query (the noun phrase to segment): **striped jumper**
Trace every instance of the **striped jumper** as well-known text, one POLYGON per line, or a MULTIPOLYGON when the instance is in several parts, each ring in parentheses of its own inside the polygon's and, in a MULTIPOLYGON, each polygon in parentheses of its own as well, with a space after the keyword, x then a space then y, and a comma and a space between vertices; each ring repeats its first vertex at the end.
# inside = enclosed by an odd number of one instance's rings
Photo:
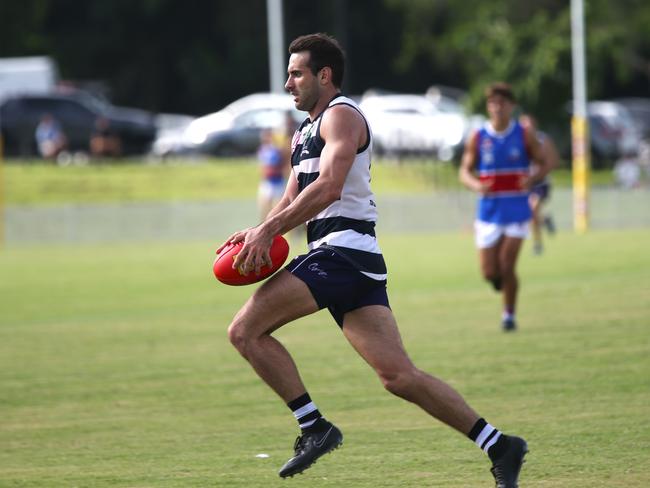
POLYGON ((346 259, 357 269, 365 275, 376 280, 385 280, 387 273, 385 263, 376 239, 375 230, 377 215, 375 199, 370 187, 370 177, 372 136, 367 120, 355 102, 339 93, 313 121, 308 118, 303 122, 294 135, 292 142, 292 157, 291 161, 293 176, 298 179, 299 193, 319 177, 320 158, 325 142, 320 135, 320 126, 323 115, 328 109, 336 105, 345 104, 357 110, 363 116, 368 132, 367 143, 357 150, 356 156, 344 184, 340 198, 307 222, 307 241, 310 250, 323 246, 333 250, 346 259))

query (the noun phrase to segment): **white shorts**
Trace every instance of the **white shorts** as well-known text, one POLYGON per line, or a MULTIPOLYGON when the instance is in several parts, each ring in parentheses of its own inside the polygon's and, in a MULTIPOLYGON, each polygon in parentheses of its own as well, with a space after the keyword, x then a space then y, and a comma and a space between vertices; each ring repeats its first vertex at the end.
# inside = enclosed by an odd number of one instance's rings
POLYGON ((494 246, 502 236, 524 239, 528 237, 529 233, 529 222, 519 222, 502 225, 478 220, 474 221, 475 235, 475 241, 477 248, 482 249, 494 246))
POLYGON ((258 197, 260 198, 272 200, 279 200, 283 196, 285 188, 285 182, 283 181, 276 183, 265 180, 260 182, 258 189, 258 197))

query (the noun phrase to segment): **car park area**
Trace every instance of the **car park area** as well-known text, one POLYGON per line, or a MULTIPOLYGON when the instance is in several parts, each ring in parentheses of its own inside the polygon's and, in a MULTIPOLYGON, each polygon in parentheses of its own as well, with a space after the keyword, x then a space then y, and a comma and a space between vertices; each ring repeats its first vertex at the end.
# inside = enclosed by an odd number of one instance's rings
POLYGON ((91 138, 96 129, 97 121, 101 120, 110 127, 110 131, 121 141, 121 155, 134 155, 147 153, 155 137, 157 130, 153 114, 142 110, 114 106, 81 90, 63 93, 55 92, 9 96, 0 102, 0 127, 4 144, 4 152, 5 156, 24 157, 32 157, 38 155, 35 137, 36 128, 44 116, 49 116, 59 124, 67 140, 67 151, 90 153, 91 138))

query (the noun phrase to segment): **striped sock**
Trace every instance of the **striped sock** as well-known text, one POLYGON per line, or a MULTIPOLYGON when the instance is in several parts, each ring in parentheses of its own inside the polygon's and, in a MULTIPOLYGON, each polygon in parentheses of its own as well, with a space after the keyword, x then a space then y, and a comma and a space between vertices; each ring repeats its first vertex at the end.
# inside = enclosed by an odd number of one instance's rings
POLYGON ((507 447, 507 436, 503 435, 499 430, 489 424, 482 418, 480 418, 471 430, 468 436, 476 445, 488 454, 491 459, 498 459, 503 453, 507 447))
POLYGON ((316 421, 322 417, 316 406, 312 401, 308 393, 306 393, 287 403, 288 407, 292 410, 294 416, 298 422, 300 428, 304 430, 312 426, 316 421))

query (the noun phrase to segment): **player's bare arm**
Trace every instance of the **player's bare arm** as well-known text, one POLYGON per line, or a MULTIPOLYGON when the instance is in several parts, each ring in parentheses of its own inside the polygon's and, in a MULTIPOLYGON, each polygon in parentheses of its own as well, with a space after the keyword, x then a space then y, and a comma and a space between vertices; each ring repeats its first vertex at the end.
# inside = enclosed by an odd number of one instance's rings
POLYGON ((461 183, 470 190, 481 193, 486 193, 488 190, 488 186, 482 183, 474 174, 474 170, 476 162, 477 146, 476 147, 477 141, 476 132, 473 132, 467 140, 462 157, 459 172, 459 178, 461 183))
POLYGON ((533 127, 528 127, 524 132, 524 138, 530 154, 531 164, 534 168, 529 176, 523 179, 522 183, 522 187, 529 189, 544 178, 550 170, 550 167, 545 156, 544 155, 535 130, 533 127))
POLYGON ((556 146, 551 138, 547 136, 543 141, 542 150, 549 172, 553 170, 559 166, 559 154, 556 146))
MULTIPOLYGON (((326 143, 321 155, 320 176, 292 200, 290 204, 281 210, 272 214, 260 225, 247 231, 245 237, 245 245, 232 266, 236 267, 243 265, 244 269, 253 269, 257 272, 266 261, 273 236, 284 233, 307 221, 339 198, 347 175, 353 162, 358 148, 363 145, 367 136, 365 123, 357 111, 348 106, 336 106, 328 110, 323 117, 320 128, 321 136, 326 143)), ((293 186, 298 184, 292 181, 293 186)))

